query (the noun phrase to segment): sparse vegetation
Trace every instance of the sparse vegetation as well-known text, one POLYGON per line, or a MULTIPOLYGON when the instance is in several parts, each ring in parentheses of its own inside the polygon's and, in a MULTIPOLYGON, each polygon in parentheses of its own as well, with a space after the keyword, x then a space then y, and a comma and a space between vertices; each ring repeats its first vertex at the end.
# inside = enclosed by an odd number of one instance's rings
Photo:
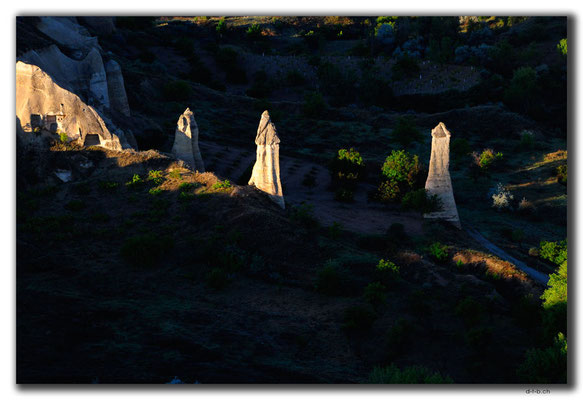
POLYGON ((173 240, 167 236, 160 236, 152 234, 143 234, 131 237, 125 240, 120 251, 122 258, 129 264, 136 267, 152 267, 155 265, 162 259, 163 255, 173 247, 173 240))
POLYGON ((448 254, 448 250, 447 246, 442 244, 439 242, 434 242, 429 246, 428 250, 430 255, 435 261, 440 262, 444 262, 448 259, 449 255, 448 254))
POLYGON ((225 180, 223 181, 219 181, 215 183, 212 187, 214 189, 227 189, 232 187, 232 186, 229 180, 225 180))
POLYGON ((368 383, 379 384, 437 384, 454 383, 452 379, 448 376, 443 376, 438 372, 433 372, 426 367, 418 366, 407 367, 402 370, 397 367, 393 364, 392 364, 387 367, 375 367, 368 378, 368 383))
POLYGON ((361 333, 370 330, 373 324, 377 317, 377 314, 371 309, 367 307, 361 306, 354 306, 346 309, 344 316, 344 324, 343 326, 346 331, 350 333, 361 333))
POLYGON ((441 201, 437 195, 429 195, 425 189, 422 188, 417 190, 412 191, 405 194, 401 202, 402 208, 405 210, 414 210, 423 213, 429 213, 439 211, 442 207, 441 201))

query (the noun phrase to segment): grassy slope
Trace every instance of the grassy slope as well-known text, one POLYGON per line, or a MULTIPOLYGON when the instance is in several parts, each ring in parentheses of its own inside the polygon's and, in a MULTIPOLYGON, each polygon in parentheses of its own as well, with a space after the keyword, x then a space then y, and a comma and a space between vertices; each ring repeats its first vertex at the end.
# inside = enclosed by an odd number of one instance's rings
MULTIPOLYGON (((70 149, 53 152, 51 163, 63 163, 80 154, 96 164, 90 175, 73 183, 59 185, 47 191, 22 191, 18 202, 18 381, 115 382, 166 382, 176 375, 189 382, 353 382, 365 380, 373 366, 394 361, 399 365, 422 364, 452 376, 458 382, 480 381, 505 382, 513 379, 513 370, 532 341, 530 330, 518 326, 512 312, 517 299, 528 292, 541 293, 534 285, 486 274, 489 265, 496 270, 497 262, 484 254, 466 262, 464 267, 436 264, 418 251, 430 243, 423 236, 395 247, 381 237, 366 238, 304 224, 310 221, 277 209, 262 194, 245 187, 212 189, 218 178, 211 174, 194 174, 156 152, 141 153, 70 149), (345 331, 344 311, 351 306, 369 307, 361 296, 366 285, 375 280, 374 266, 379 258, 391 258, 401 266, 401 278, 388 284, 386 304, 375 307, 378 317, 369 329, 359 322, 357 331, 345 331), (342 296, 328 296, 313 290, 318 268, 331 258, 341 265, 342 296), (124 258, 122 249, 131 237, 152 233, 156 239, 150 246, 161 246, 149 256, 124 258), (485 308, 479 324, 466 325, 455 311, 458 302, 471 295, 485 308), (149 181, 132 188, 125 185, 135 173, 144 177, 149 169, 163 170, 162 194, 147 193, 155 184, 149 181), (467 341, 466 334, 472 328, 482 329, 487 351, 467 341), (227 286, 216 289, 207 274, 215 268, 223 270, 227 286), (202 185, 186 191, 195 195, 181 201, 179 185, 185 182, 202 185), (389 340, 388 332, 403 318, 407 330, 389 340), (100 188, 100 181, 120 183, 108 192, 100 188)), ((461 234, 439 226, 428 226, 432 237, 457 246, 458 252, 467 247, 461 234)))

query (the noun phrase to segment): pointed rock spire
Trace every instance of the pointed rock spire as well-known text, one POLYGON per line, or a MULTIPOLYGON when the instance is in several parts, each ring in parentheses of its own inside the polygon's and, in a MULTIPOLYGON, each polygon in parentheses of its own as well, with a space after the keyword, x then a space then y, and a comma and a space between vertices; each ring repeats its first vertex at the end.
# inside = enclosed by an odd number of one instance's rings
POLYGON ((271 120, 268 111, 263 111, 259 125, 255 141, 257 146, 256 161, 254 165, 252 175, 248 185, 254 185, 259 189, 267 193, 273 201, 277 203, 281 208, 285 208, 280 177, 279 158, 279 146, 280 140, 275 126, 271 120))
POLYGON ((194 117, 194 114, 188 107, 177 121, 177 127, 175 133, 175 137, 172 152, 178 159, 182 160, 199 172, 205 172, 204 165, 198 144, 198 140, 199 132, 197 124, 194 117))
POLYGON ((461 226, 452 188, 451 178, 449 172, 449 153, 450 139, 451 135, 442 121, 432 131, 432 140, 431 155, 428 176, 425 187, 429 195, 437 195, 440 199, 442 203, 442 210, 432 213, 424 214, 424 217, 430 219, 442 219, 450 222, 461 230, 461 226))

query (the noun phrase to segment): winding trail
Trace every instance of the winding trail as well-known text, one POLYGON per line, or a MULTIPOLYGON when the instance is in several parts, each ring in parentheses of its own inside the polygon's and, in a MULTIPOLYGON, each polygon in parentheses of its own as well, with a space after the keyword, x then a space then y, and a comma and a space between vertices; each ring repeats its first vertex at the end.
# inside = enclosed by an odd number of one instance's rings
POLYGON ((507 261, 515 265, 519 269, 528 274, 531 278, 540 283, 546 285, 549 279, 549 276, 528 266, 523 262, 513 257, 500 248, 495 245, 482 236, 479 232, 474 229, 470 228, 466 228, 465 231, 473 238, 477 241, 489 251, 502 259, 507 261))

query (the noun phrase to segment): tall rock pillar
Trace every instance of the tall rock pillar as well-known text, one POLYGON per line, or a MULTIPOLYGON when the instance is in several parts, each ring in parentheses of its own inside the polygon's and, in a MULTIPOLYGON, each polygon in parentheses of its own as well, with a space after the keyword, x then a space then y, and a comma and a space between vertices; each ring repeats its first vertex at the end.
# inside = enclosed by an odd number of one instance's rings
POLYGON ((105 67, 106 71, 108 92, 109 96, 110 108, 114 109, 126 116, 131 117, 130 110, 121 69, 118 63, 114 59, 107 62, 105 67))
POLYGON ((450 133, 447 129, 444 123, 440 122, 431 132, 432 138, 431 156, 428 175, 425 188, 429 195, 437 195, 442 203, 442 208, 440 211, 424 214, 424 218, 431 219, 440 219, 448 221, 461 230, 461 226, 453 192, 451 180, 449 172, 449 159, 450 133))
POLYGON ((254 185, 259 189, 267 193, 274 202, 284 209, 285 207, 280 177, 279 158, 279 146, 280 140, 275 126, 271 120, 268 111, 263 111, 255 140, 257 146, 256 157, 256 161, 254 165, 251 178, 248 185, 254 185))
POLYGON ((201 172, 205 171, 204 165, 199 148, 198 143, 199 130, 192 111, 188 107, 183 114, 178 119, 174 142, 172 149, 172 153, 179 159, 184 161, 197 171, 201 172))

